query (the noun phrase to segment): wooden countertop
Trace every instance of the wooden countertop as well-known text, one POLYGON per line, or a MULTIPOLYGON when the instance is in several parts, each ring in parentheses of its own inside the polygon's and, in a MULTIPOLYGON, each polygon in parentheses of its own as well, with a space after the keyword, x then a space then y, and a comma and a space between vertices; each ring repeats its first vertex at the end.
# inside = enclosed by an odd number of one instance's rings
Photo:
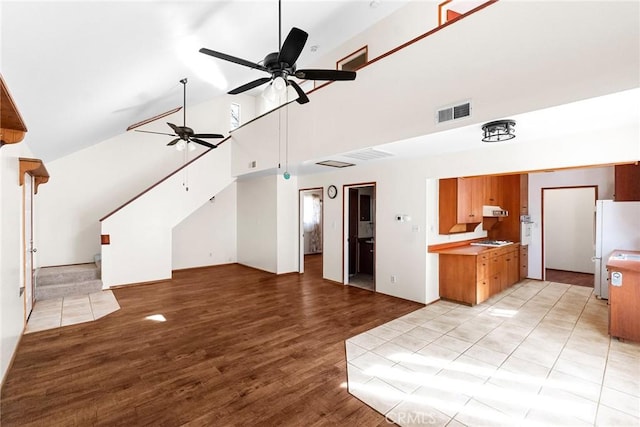
POLYGON ((468 244, 463 246, 454 247, 438 250, 429 251, 432 253, 442 254, 457 255, 463 255, 476 256, 480 254, 497 250, 502 250, 512 248, 520 243, 516 242, 510 244, 502 246, 497 247, 477 246, 468 244))
POLYGON ((640 258, 640 251, 615 250, 608 259, 606 264, 607 268, 611 268, 625 270, 629 270, 640 273, 640 259, 625 259, 619 255, 627 254, 634 255, 640 258))

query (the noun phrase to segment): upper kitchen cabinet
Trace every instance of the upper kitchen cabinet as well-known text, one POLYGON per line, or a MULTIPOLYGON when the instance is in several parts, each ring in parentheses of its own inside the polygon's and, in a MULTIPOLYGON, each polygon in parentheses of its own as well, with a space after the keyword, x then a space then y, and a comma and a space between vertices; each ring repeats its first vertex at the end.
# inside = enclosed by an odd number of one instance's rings
POLYGON ((485 194, 484 187, 484 177, 473 177, 469 178, 457 178, 441 179, 439 182, 439 234, 449 234, 473 231, 483 220, 482 208, 485 194))
POLYGON ((528 202, 528 174, 521 174, 520 177, 520 215, 529 215, 528 202))
POLYGON ((502 180, 500 176, 483 176, 484 182, 484 188, 483 205, 492 206, 502 206, 502 180))
POLYGON ((631 164, 627 165, 615 165, 615 192, 614 197, 615 201, 640 201, 640 164, 631 164))

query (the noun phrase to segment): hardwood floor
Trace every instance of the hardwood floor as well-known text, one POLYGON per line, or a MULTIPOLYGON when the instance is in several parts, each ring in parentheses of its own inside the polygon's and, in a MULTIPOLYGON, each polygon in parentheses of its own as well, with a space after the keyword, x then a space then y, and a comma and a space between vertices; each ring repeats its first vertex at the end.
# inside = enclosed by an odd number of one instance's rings
POLYGON ((545 279, 552 282, 568 284, 594 288, 594 274, 565 271, 562 270, 546 269, 545 275, 545 279))
POLYGON ((114 290, 122 309, 94 322, 24 335, 1 395, 0 422, 1 426, 118 425, 206 426, 255 425, 387 425, 384 417, 349 394, 346 389, 345 339, 419 308, 424 305, 324 281, 313 274, 277 276, 238 265, 175 272, 173 280, 114 290), (167 319, 163 322, 150 320, 145 317, 160 314, 167 319))

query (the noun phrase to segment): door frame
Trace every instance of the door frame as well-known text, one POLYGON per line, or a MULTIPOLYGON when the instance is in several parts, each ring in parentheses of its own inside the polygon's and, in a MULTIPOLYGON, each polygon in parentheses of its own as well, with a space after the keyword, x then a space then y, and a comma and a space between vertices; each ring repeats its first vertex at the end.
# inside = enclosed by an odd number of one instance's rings
MULTIPOLYGON (((324 215, 325 217, 324 208, 324 197, 325 191, 324 187, 313 187, 309 188, 299 189, 299 210, 298 214, 299 224, 298 228, 299 232, 298 247, 299 245, 299 272, 300 274, 304 273, 304 219, 304 193, 315 191, 320 191, 321 195, 321 221, 320 223, 322 239, 322 247, 324 252, 324 215)), ((324 268, 324 258, 323 260, 323 270, 324 268)))
POLYGON ((349 195, 349 190, 353 188, 372 187, 373 189, 373 208, 372 219, 374 224, 373 231, 374 239, 373 248, 373 258, 374 272, 373 276, 374 292, 376 291, 376 276, 377 272, 376 265, 377 225, 377 181, 372 181, 370 182, 363 182, 359 183, 343 184, 342 197, 343 204, 342 209, 343 226, 342 241, 342 285, 349 285, 348 276, 348 256, 349 210, 349 205, 348 201, 349 195))
MULTIPOLYGON (((541 187, 541 206, 540 204, 541 211, 540 225, 541 231, 540 230, 541 251, 541 279, 546 281, 546 270, 545 247, 545 230, 544 226, 545 210, 545 200, 544 198, 545 190, 565 190, 585 188, 594 188, 594 199, 593 222, 594 232, 595 230, 595 210, 596 202, 598 199, 598 185, 584 185, 580 186, 571 186, 549 187, 541 187)), ((595 246, 595 240, 592 244, 595 246)), ((595 237, 595 231, 594 233, 594 239, 595 237)))
POLYGON ((24 323, 26 325, 35 303, 35 296, 34 257, 35 248, 33 243, 34 239, 33 227, 34 195, 34 187, 33 176, 25 172, 25 176, 23 188, 22 223, 23 274, 21 293, 23 294, 24 316, 24 323), (27 215, 27 202, 29 207, 29 215, 27 215), (27 231, 29 231, 29 239, 27 239, 27 231))

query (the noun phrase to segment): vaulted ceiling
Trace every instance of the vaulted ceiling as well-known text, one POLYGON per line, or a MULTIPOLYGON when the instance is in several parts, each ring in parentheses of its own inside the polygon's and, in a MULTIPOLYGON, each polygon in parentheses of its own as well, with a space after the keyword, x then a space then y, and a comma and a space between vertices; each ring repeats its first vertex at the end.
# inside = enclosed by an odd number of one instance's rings
MULTIPOLYGON (((255 78, 251 70, 197 53, 199 48, 206 47, 258 62, 269 52, 276 51, 278 44, 278 4, 276 0, 251 1, 247 0, 186 1, 0 1, 1 35, 1 72, 29 129, 25 139, 35 156, 50 161, 122 133, 131 124, 182 105, 181 77, 189 77, 188 105, 195 105, 255 78)), ((407 0, 366 1, 362 0, 284 0, 282 4, 282 25, 283 39, 293 25, 309 32, 309 40, 297 64, 312 64, 316 55, 322 55, 404 5, 407 0), (312 53, 309 48, 314 45, 321 46, 317 53, 312 53)))

